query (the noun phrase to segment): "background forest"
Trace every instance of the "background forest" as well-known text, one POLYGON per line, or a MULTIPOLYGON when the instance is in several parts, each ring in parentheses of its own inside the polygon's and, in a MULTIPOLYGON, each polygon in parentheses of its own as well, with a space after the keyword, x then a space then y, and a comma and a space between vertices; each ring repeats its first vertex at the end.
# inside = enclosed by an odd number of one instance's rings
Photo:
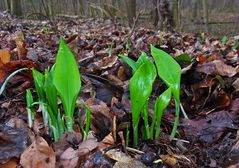
POLYGON ((21 16, 25 19, 52 19, 56 20, 69 19, 75 19, 83 17, 88 17, 110 19, 126 24, 132 28, 137 21, 136 26, 143 26, 145 27, 163 30, 173 30, 188 32, 209 32, 214 35, 235 35, 238 33, 239 23, 238 25, 239 18, 239 14, 238 10, 239 6, 239 0, 148 0, 91 0, 0 0, 0 10, 3 11, 7 10, 16 15, 21 16))

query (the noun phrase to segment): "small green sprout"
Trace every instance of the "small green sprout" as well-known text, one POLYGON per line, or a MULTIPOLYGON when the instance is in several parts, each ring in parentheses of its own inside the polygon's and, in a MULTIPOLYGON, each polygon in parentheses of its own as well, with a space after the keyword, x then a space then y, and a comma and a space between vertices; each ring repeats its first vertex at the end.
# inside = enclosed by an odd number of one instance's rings
MULTIPOLYGON (((56 60, 56 64, 50 69, 46 69, 44 73, 45 74, 41 73, 33 68, 32 70, 34 81, 35 86, 37 93, 39 101, 34 103, 30 90, 27 90, 26 98, 27 102, 28 117, 29 121, 29 126, 31 126, 34 118, 33 114, 32 109, 34 105, 39 105, 41 110, 45 126, 50 126, 50 131, 53 132, 54 140, 57 141, 65 131, 72 132, 73 130, 74 119, 74 115, 76 100, 80 91, 81 86, 81 82, 80 75, 77 64, 73 55, 68 47, 61 38, 59 48, 56 60), (58 106, 58 94, 62 102, 65 116, 63 115, 58 106)), ((86 126, 83 131, 85 140, 87 136, 90 128, 90 110, 88 106, 84 102, 84 106, 86 109, 86 126)))
MULTIPOLYGON (((138 144, 138 125, 141 114, 144 121, 144 134, 146 139, 155 139, 159 138, 160 130, 160 126, 163 112, 166 108, 171 100, 171 96, 174 96, 176 111, 176 115, 174 124, 172 132, 170 138, 171 139, 175 136, 179 120, 180 106, 183 112, 183 108, 180 103, 180 88, 181 72, 181 68, 175 60, 168 54, 163 51, 156 48, 151 45, 151 55, 153 56, 157 69, 158 75, 167 86, 169 88, 164 92, 156 99, 155 104, 154 112, 151 125, 149 127, 148 116, 148 100, 151 94, 152 90, 153 84, 157 75, 155 66, 150 60, 144 51, 140 56, 136 62, 125 55, 118 55, 124 61, 132 68, 133 74, 132 78, 130 80, 130 95, 132 110, 132 119, 133 127, 134 145, 137 146, 138 144)), ((187 57, 181 56, 183 60, 189 62, 187 57)))
POLYGON ((131 45, 128 38, 126 38, 124 42, 124 43, 126 47, 126 49, 129 53, 131 50, 131 45))
POLYGON ((176 111, 175 116, 175 120, 172 132, 170 136, 170 139, 174 138, 176 133, 177 127, 179 122, 180 106, 180 92, 181 72, 181 68, 179 65, 170 55, 163 51, 156 48, 151 45, 151 53, 155 61, 155 63, 157 67, 158 76, 162 79, 167 86, 171 88, 172 94, 174 96, 175 102, 176 111))
POLYGON ((239 44, 238 40, 234 38, 232 43, 232 47, 233 49, 237 49, 239 45, 239 44))
POLYGON ((150 60, 148 57, 144 62, 136 71, 130 81, 129 88, 130 86, 130 95, 132 110, 133 133, 134 141, 134 145, 137 146, 138 144, 138 125, 141 113, 143 112, 144 119, 146 132, 146 137, 149 137, 148 116, 148 112, 145 106, 147 106, 149 97, 151 95, 152 89, 153 84, 156 77, 156 70, 154 65, 150 60))
POLYGON ((73 116, 77 97, 80 91, 81 85, 80 73, 79 72, 78 66, 74 57, 74 56, 69 48, 61 38, 60 43, 60 47, 57 54, 56 62, 54 70, 54 84, 60 96, 63 106, 65 114, 66 126, 67 131, 72 132, 73 130, 73 116))
POLYGON ((221 40, 222 45, 225 45, 228 40, 228 37, 227 36, 223 36, 223 38, 221 40))
MULTIPOLYGON (((90 127, 90 119, 91 121, 90 116, 90 107, 84 102, 80 102, 80 105, 81 103, 84 107, 86 111, 85 127, 83 125, 81 121, 80 122, 80 127, 83 133, 83 139, 85 140, 87 139, 90 127)), ((80 119, 81 111, 81 110, 79 110, 79 117, 80 119)))
POLYGON ((206 36, 204 32, 202 32, 201 34, 200 32, 200 37, 201 41, 205 41, 206 40, 206 36))

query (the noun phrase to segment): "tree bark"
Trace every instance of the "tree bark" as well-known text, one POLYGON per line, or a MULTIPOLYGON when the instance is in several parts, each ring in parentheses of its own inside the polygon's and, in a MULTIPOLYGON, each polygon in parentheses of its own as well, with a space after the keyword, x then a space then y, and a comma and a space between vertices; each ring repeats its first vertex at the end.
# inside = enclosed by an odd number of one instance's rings
POLYGON ((10 0, 4 0, 6 10, 10 11, 11 9, 10 0))
POLYGON ((205 31, 208 32, 210 31, 209 26, 209 21, 208 6, 208 1, 206 0, 204 0, 202 1, 203 5, 203 15, 205 27, 205 31))
POLYGON ((48 0, 47 5, 48 7, 49 17, 52 21, 54 19, 54 15, 53 4, 52 0, 48 0))
POLYGON ((133 25, 134 19, 136 16, 136 0, 125 0, 125 3, 127 11, 128 25, 131 27, 133 25))
POLYGON ((159 10, 162 20, 161 18, 161 23, 163 26, 163 30, 171 31, 175 28, 174 27, 173 12, 170 9, 170 4, 168 0, 159 0, 159 10))
POLYGON ((22 10, 21 1, 19 0, 11 0, 10 3, 11 13, 17 16, 22 16, 22 10))
POLYGON ((80 11, 82 15, 86 15, 86 11, 88 10, 85 10, 86 4, 85 0, 79 0, 80 7, 80 11))

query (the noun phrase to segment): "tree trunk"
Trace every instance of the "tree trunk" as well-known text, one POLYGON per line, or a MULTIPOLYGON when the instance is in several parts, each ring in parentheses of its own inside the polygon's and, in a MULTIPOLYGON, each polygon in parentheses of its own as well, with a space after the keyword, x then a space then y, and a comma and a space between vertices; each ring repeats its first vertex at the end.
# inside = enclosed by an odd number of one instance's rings
POLYGON ((49 17, 52 21, 54 18, 54 13, 53 8, 53 4, 52 0, 48 0, 47 5, 48 7, 49 17))
POLYGON ((10 0, 4 0, 6 10, 10 11, 11 9, 10 0))
POLYGON ((11 0, 10 3, 11 13, 17 16, 22 16, 22 10, 21 1, 19 0, 11 0))
POLYGON ((136 0, 125 0, 126 7, 127 11, 128 24, 130 27, 134 24, 133 23, 136 16, 136 0))
POLYGON ((174 0, 173 3, 173 17, 175 25, 177 31, 180 31, 181 27, 181 14, 180 9, 181 11, 180 6, 181 0, 174 0))
POLYGON ((159 11, 162 19, 161 20, 161 25, 163 25, 163 30, 171 31, 175 28, 174 27, 173 12, 170 9, 170 4, 168 0, 159 0, 159 11))
POLYGON ((86 5, 86 1, 84 0, 79 0, 80 7, 80 11, 82 15, 87 15, 86 10, 87 12, 87 8, 85 11, 86 5))
POLYGON ((152 21, 155 28, 157 28, 157 27, 159 23, 159 14, 157 6, 158 4, 158 0, 152 0, 153 8, 151 12, 153 13, 151 13, 152 19, 152 21))
POLYGON ((208 6, 208 1, 206 0, 201 1, 203 2, 203 15, 205 27, 205 31, 207 32, 211 31, 209 29, 209 21, 208 6))

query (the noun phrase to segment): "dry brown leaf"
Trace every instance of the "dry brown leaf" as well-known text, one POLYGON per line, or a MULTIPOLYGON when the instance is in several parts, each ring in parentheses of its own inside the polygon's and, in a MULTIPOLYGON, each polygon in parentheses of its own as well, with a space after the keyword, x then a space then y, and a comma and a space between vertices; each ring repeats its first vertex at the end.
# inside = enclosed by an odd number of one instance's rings
POLYGON ((200 72, 202 72, 208 75, 218 75, 231 77, 237 74, 237 72, 236 68, 233 67, 224 63, 223 61, 219 60, 214 60, 214 61, 206 63, 202 65, 200 65, 197 67, 197 71, 200 72))
POLYGON ((105 144, 112 145, 115 143, 114 140, 113 135, 112 137, 112 133, 111 133, 107 135, 101 142, 105 144))
POLYGON ((11 159, 11 160, 4 164, 0 164, 0 168, 16 168, 17 166, 17 164, 16 159, 11 159))
POLYGON ((232 84, 233 87, 237 90, 239 90, 239 78, 235 80, 232 84))
POLYGON ((35 142, 28 147, 21 156, 20 159, 20 164, 21 164, 23 168, 55 168, 56 161, 55 154, 52 148, 48 146, 47 142, 41 137, 37 137, 35 142))
POLYGON ((88 154, 95 149, 99 147, 100 143, 98 142, 94 139, 88 139, 84 141, 79 145, 78 149, 79 155, 79 157, 81 157, 88 154))
POLYGON ((60 159, 60 166, 63 166, 65 168, 73 168, 77 167, 79 157, 78 156, 78 150, 74 150, 74 149, 70 147, 67 149, 61 154, 60 159))
MULTIPOLYGON (((2 83, 6 77, 12 73, 14 71, 21 68, 26 67, 30 69, 31 68, 34 67, 36 68, 36 64, 31 61, 27 60, 23 61, 11 61, 5 64, 4 64, 0 62, 0 83, 2 83)), ((32 75, 30 70, 29 71, 25 71, 21 72, 21 74, 24 74, 25 79, 27 77, 28 79, 32 79, 32 75)), ((27 79, 24 80, 27 81, 27 79)))
POLYGON ((112 149, 110 150, 105 153, 106 155, 107 156, 112 159, 116 161, 117 161, 114 166, 114 168, 131 168, 135 167, 140 168, 146 168, 146 166, 141 162, 135 159, 116 149, 112 149))
POLYGON ((23 37, 23 32, 17 32, 16 34, 16 38, 15 40, 17 47, 18 56, 19 60, 25 59, 27 55, 27 43, 21 38, 23 38, 22 35, 23 37))
POLYGON ((174 157, 170 155, 160 155, 160 157, 164 163, 170 166, 171 167, 175 167, 177 163, 177 159, 174 157))
POLYGON ((9 62, 10 60, 11 55, 10 50, 9 48, 4 48, 6 49, 0 49, 0 62, 4 63, 4 64, 9 62))

